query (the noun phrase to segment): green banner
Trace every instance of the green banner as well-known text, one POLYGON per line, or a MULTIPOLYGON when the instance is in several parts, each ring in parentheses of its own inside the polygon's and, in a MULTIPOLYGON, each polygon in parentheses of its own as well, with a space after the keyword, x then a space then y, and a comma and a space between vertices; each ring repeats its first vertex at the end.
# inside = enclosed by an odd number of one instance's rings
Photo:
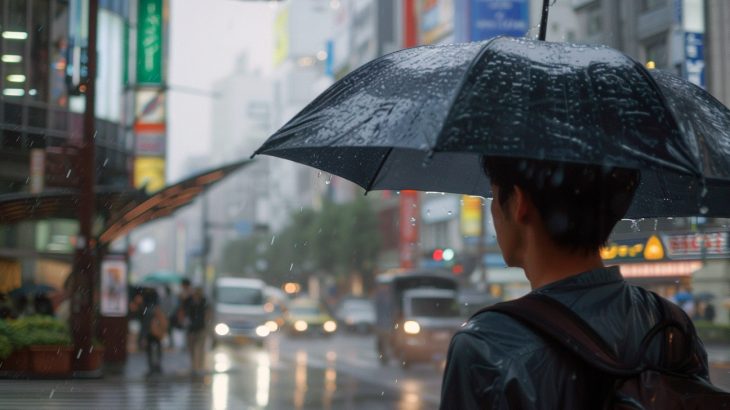
POLYGON ((162 0, 139 0, 137 44, 137 84, 158 85, 162 83, 162 50, 163 40, 162 36, 163 24, 162 12, 163 14, 162 0))

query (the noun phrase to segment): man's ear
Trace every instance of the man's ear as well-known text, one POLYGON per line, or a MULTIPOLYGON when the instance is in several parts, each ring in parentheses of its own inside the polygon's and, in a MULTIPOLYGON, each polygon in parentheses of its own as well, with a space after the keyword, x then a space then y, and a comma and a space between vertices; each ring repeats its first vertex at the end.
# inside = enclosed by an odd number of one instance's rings
POLYGON ((524 223, 528 220, 531 203, 525 192, 522 188, 518 186, 514 186, 514 191, 510 202, 510 210, 514 220, 517 222, 524 223))

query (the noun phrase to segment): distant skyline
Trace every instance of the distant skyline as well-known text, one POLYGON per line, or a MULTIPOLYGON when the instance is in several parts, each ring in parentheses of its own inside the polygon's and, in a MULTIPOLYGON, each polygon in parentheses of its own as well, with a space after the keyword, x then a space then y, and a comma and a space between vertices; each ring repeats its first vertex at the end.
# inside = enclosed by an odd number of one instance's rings
POLYGON ((211 90, 215 82, 232 73, 240 56, 246 52, 249 67, 269 74, 273 64, 273 25, 276 8, 281 7, 275 2, 249 2, 237 0, 170 0, 170 6, 168 72, 168 124, 167 183, 178 181, 188 173, 185 169, 188 158, 206 156, 210 150, 212 126, 211 120, 213 97, 211 90))

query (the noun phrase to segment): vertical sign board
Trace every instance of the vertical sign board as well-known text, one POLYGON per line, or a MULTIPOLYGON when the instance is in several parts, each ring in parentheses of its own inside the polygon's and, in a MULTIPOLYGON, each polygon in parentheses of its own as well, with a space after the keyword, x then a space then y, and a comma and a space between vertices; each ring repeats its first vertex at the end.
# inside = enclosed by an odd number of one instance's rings
POLYGON ((138 10, 137 58, 136 83, 145 87, 137 90, 135 94, 135 119, 134 123, 135 139, 134 185, 137 189, 145 185, 148 192, 154 192, 165 186, 166 129, 165 94, 162 86, 164 78, 163 71, 163 0, 139 0, 138 10))
POLYGON ((138 21, 137 62, 137 84, 159 85, 162 83, 162 34, 163 30, 162 7, 162 0, 139 0, 138 21))
POLYGON ((401 191, 400 196, 399 235, 399 239, 400 268, 414 268, 417 252, 415 245, 419 239, 419 232, 417 220, 418 214, 418 192, 414 191, 401 191))
POLYGON ((477 41, 491 38, 496 36, 503 35, 518 37, 523 37, 529 29, 529 0, 470 0, 471 9, 470 13, 471 31, 470 29, 471 41, 477 41))
POLYGON ((679 14, 674 17, 681 19, 681 25, 683 33, 684 64, 682 70, 683 77, 690 82, 705 89, 705 79, 704 40, 705 26, 704 3, 702 0, 683 0, 678 12, 679 14))
POLYGON ((703 40, 704 36, 702 33, 686 32, 684 34, 684 46, 685 56, 683 73, 686 80, 700 87, 705 88, 705 65, 703 40))
POLYGON ((463 195, 461 203, 461 231, 463 236, 468 237, 479 237, 482 233, 482 198, 473 196, 463 195))
POLYGON ((113 317, 125 317, 127 314, 127 304, 128 300, 127 291, 127 264, 123 258, 115 257, 106 257, 102 263, 101 272, 101 296, 100 311, 102 316, 113 317))

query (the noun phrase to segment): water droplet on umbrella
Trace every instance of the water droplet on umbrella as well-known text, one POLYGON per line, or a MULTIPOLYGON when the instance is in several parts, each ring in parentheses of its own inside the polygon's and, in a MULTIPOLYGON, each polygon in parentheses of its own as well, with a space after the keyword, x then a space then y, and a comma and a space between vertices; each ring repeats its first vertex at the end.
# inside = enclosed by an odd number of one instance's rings
POLYGON ((450 217, 453 213, 450 209, 447 213, 450 217))
POLYGON ((706 215, 709 211, 709 208, 706 206, 702 206, 699 210, 702 215, 706 215))
POLYGON ((640 230, 640 228, 637 220, 631 220, 631 230, 634 232, 639 232, 640 230))

